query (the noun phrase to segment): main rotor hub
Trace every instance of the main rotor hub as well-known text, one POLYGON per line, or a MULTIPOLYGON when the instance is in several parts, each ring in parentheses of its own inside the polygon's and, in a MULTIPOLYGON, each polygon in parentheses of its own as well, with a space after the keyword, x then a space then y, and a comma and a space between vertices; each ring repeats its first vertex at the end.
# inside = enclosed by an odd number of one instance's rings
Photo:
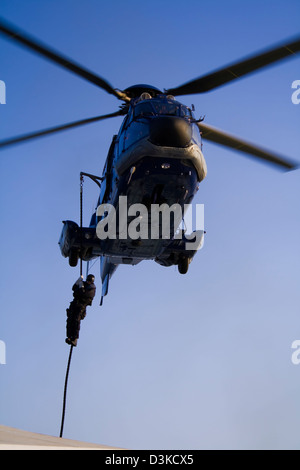
POLYGON ((145 84, 137 84, 139 85, 135 85, 131 86, 124 90, 124 92, 128 97, 132 99, 140 97, 143 93, 148 93, 153 97, 163 94, 163 92, 157 88, 153 86, 145 84))

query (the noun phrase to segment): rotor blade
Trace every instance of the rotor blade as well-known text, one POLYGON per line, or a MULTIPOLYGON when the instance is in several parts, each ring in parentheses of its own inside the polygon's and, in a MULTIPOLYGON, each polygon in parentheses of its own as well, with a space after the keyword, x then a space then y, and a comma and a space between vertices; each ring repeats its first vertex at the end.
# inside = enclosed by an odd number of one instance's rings
POLYGON ((256 146, 241 139, 226 133, 202 122, 197 123, 202 135, 202 138, 243 153, 250 155, 250 156, 264 160, 270 164, 275 165, 281 169, 292 170, 296 169, 299 165, 295 162, 293 162, 285 158, 267 150, 256 146))
POLYGON ((31 37, 0 18, 0 33, 41 55, 46 58, 94 84, 111 94, 122 100, 129 101, 129 98, 123 93, 115 89, 104 79, 74 62, 45 45, 38 40, 31 37))
POLYGON ((239 61, 217 70, 211 73, 198 78, 178 87, 166 90, 166 93, 174 95, 186 95, 206 92, 212 90, 229 82, 238 79, 243 76, 252 73, 257 70, 287 57, 291 55, 296 54, 300 51, 300 37, 298 37, 287 43, 239 61))
POLYGON ((7 139, 0 141, 0 149, 10 146, 28 141, 34 139, 66 130, 88 124, 102 120, 123 115, 125 113, 121 110, 114 113, 100 116, 86 119, 77 121, 70 123, 58 126, 35 132, 22 135, 12 138, 7 139))

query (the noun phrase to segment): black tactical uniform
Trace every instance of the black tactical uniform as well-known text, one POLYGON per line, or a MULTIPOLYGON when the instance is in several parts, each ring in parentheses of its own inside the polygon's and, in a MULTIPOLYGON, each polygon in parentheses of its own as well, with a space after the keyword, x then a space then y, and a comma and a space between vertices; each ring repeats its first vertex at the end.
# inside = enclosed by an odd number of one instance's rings
POLYGON ((85 319, 86 313, 86 307, 91 305, 96 292, 96 287, 94 283, 95 277, 92 275, 88 275, 86 282, 80 277, 77 282, 72 287, 74 299, 70 304, 70 306, 67 310, 67 334, 66 343, 77 347, 77 341, 79 337, 80 326, 81 320, 85 319))

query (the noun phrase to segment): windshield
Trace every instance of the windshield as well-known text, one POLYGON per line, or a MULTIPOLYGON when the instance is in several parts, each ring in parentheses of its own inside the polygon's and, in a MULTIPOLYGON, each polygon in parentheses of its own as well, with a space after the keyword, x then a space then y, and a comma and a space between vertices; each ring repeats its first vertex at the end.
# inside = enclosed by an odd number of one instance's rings
POLYGON ((169 99, 152 99, 143 101, 137 104, 134 109, 134 117, 153 116, 162 115, 177 116, 191 118, 192 116, 190 109, 176 101, 169 99))
POLYGON ((156 111, 156 114, 163 115, 164 115, 180 116, 180 105, 170 100, 153 100, 153 105, 156 111))
POLYGON ((140 103, 139 103, 135 106, 134 111, 134 116, 137 117, 141 117, 146 116, 155 115, 155 111, 152 106, 150 102, 151 101, 145 101, 140 103))

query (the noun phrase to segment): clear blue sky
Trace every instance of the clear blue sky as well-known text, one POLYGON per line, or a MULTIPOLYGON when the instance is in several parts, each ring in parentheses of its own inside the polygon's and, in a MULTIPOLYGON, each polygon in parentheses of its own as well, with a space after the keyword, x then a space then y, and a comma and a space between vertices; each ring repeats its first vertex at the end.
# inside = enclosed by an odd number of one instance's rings
MULTIPOLYGON (((299 366, 291 364, 291 342, 300 338, 299 285, 300 193, 299 172, 285 173, 205 142, 204 151, 208 167, 208 178, 202 183, 195 203, 205 203, 206 246, 196 256, 186 276, 179 275, 176 269, 145 262, 136 267, 121 266, 112 280, 109 294, 102 308, 98 307, 101 291, 98 261, 94 267, 98 288, 97 297, 83 324, 79 346, 74 352, 70 378, 64 437, 136 449, 300 448, 299 366)), ((69 348, 65 344, 65 310, 71 298, 71 287, 78 274, 61 255, 57 244, 64 218, 79 221, 79 174, 81 170, 100 175, 112 136, 121 125, 121 117, 2 151, 0 156, 1 178, 1 282, 0 339, 7 344, 7 365, 0 365, 0 423, 36 432, 57 435, 59 431, 65 370, 69 348)), ((249 1, 155 0, 150 1, 43 0, 1 0, 0 12, 2 16, 105 78, 114 86, 122 89, 137 83, 148 83, 161 88, 173 87, 299 33, 300 4, 298 0, 249 1)), ((115 98, 94 86, 0 37, 0 77, 7 85, 7 104, 0 106, 1 138, 83 118, 115 111, 119 104, 115 98)), ((300 78, 300 58, 294 58, 202 96, 183 97, 182 102, 195 105, 197 116, 206 115, 206 122, 300 161, 299 145, 300 107, 291 103, 291 83, 300 78)), ((87 224, 97 198, 97 188, 87 181, 85 185, 85 220, 87 224)))

